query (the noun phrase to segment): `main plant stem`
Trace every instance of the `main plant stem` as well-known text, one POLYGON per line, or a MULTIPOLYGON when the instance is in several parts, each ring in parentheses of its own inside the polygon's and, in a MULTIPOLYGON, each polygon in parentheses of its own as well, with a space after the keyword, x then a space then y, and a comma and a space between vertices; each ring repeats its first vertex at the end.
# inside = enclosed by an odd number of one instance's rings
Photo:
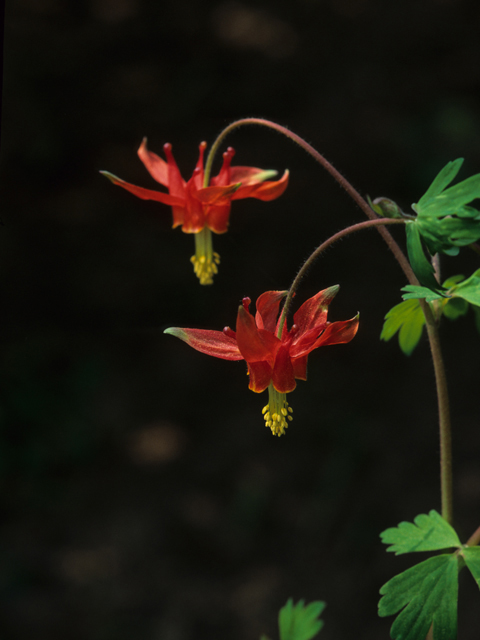
MULTIPOLYGON (((451 431, 449 401, 445 371, 438 333, 438 329, 430 307, 424 300, 419 300, 425 316, 428 336, 434 367, 438 404, 440 440, 440 464, 442 516, 451 524, 453 519, 452 464, 451 431)), ((279 124, 261 118, 246 118, 234 122, 225 128, 216 139, 207 158, 204 176, 204 185, 208 184, 214 156, 226 136, 235 129, 241 126, 249 124, 265 126, 281 133, 299 145, 327 170, 352 198, 370 220, 380 220, 363 197, 359 193, 317 150, 299 136, 279 124)), ((394 255, 410 284, 418 285, 419 283, 407 259, 397 243, 383 223, 377 227, 382 237, 394 255)), ((290 303, 287 296, 285 307, 290 303)), ((303 266, 296 279, 297 280, 303 270, 303 266)))

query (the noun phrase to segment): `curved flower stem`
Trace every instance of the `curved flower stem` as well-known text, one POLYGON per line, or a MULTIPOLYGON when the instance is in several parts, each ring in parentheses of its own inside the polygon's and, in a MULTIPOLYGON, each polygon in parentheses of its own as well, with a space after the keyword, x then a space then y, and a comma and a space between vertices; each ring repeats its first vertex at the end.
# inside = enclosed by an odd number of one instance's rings
MULTIPOLYGON (((218 136, 211 148, 206 161, 204 176, 204 186, 208 186, 214 157, 227 135, 237 128, 244 125, 260 125, 277 131, 296 143, 308 153, 331 174, 334 178, 363 211, 369 219, 374 220, 379 219, 367 202, 359 193, 330 162, 311 145, 302 138, 285 127, 269 120, 258 118, 245 118, 234 122, 227 126, 218 136)), ((381 225, 378 230, 394 255, 411 284, 419 284, 404 254, 389 232, 381 225)))
POLYGON ((280 338, 282 334, 284 324, 290 308, 293 297, 300 283, 310 268, 325 250, 337 241, 348 235, 364 229, 391 224, 405 224, 404 219, 377 218, 379 219, 370 220, 352 225, 340 231, 332 236, 316 248, 303 265, 294 280, 289 290, 283 307, 277 334, 280 338))
MULTIPOLYGON (((313 147, 299 136, 283 126, 268 120, 257 118, 246 118, 234 122, 226 127, 216 139, 208 155, 204 177, 204 186, 208 186, 213 160, 218 148, 229 133, 238 127, 249 124, 265 126, 281 133, 299 145, 327 170, 358 205, 370 220, 382 221, 376 225, 380 234, 394 255, 410 284, 418 285, 419 283, 404 253, 384 225, 395 221, 379 219, 366 201, 350 183, 313 147)), ((442 516, 451 524, 453 515, 452 482, 452 463, 450 413, 445 371, 441 352, 437 326, 430 307, 424 300, 419 300, 425 317, 435 373, 439 416, 440 444, 441 451, 440 460, 442 516)), ((302 278, 308 267, 304 265, 295 280, 302 278)), ((284 308, 288 311, 289 302, 288 296, 284 308)), ((311 264, 309 258, 306 263, 311 264)), ((332 241, 333 237, 328 242, 332 241)))
POLYGON ((466 544, 466 546, 475 546, 480 544, 480 525, 477 529, 468 540, 466 544))

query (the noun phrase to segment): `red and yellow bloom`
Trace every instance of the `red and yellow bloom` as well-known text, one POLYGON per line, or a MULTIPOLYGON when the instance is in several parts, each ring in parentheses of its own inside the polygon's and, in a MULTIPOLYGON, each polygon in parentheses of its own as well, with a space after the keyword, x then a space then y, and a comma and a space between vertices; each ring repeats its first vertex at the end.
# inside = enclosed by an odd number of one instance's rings
POLYGON ((257 299, 255 317, 249 312, 250 298, 244 298, 238 310, 236 332, 227 327, 222 331, 170 328, 164 332, 178 337, 197 350, 216 357, 228 360, 245 360, 248 368, 250 389, 258 393, 268 389, 270 402, 262 409, 266 424, 274 435, 283 435, 292 414, 285 395, 296 388, 296 379, 307 380, 307 359, 310 352, 321 346, 346 343, 352 340, 358 329, 358 315, 350 320, 331 323, 327 321, 328 306, 338 291, 340 286, 332 286, 318 293, 303 304, 293 316, 294 325, 289 329, 279 313, 280 302, 287 295, 287 291, 267 291, 257 299))
POLYGON ((173 215, 173 228, 180 226, 183 232, 195 234, 196 246, 196 254, 191 259, 194 265, 194 270, 201 284, 212 284, 220 259, 218 254, 213 252, 211 232, 221 234, 227 232, 231 205, 231 201, 250 197, 266 201, 276 199, 284 192, 288 184, 288 170, 279 181, 266 180, 276 175, 277 171, 267 171, 252 167, 230 166, 235 152, 231 146, 223 155, 223 164, 218 175, 210 180, 210 185, 204 188, 204 153, 207 145, 204 141, 199 145, 200 154, 192 176, 186 183, 182 177, 173 156, 171 144, 164 144, 164 150, 167 162, 148 150, 145 137, 138 151, 139 157, 152 177, 159 183, 168 188, 168 193, 142 188, 126 182, 106 171, 100 172, 115 184, 124 188, 143 200, 154 200, 171 206, 173 215))

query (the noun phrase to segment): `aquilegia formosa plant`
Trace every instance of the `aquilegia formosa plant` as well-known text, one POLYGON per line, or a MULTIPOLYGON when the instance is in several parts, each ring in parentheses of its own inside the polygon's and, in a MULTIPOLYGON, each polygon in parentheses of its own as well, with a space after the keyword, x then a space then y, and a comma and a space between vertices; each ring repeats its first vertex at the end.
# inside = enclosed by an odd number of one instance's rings
MULTIPOLYGON (((398 615, 391 628, 392 640, 454 640, 457 635, 458 572, 466 565, 480 587, 480 526, 463 545, 453 527, 452 471, 449 400, 437 326, 442 316, 454 320, 473 308, 480 330, 480 268, 467 278, 455 275, 440 283, 438 253, 456 254, 462 246, 470 246, 480 253, 476 240, 480 239, 480 213, 469 204, 480 196, 480 174, 447 189, 461 167, 461 160, 450 163, 441 171, 409 215, 392 201, 382 197, 369 203, 316 150, 294 133, 270 121, 251 118, 235 122, 223 131, 213 145, 203 171, 204 142, 200 147, 200 157, 191 179, 185 184, 173 159, 170 145, 165 145, 166 162, 147 150, 144 140, 138 153, 151 175, 168 189, 168 194, 136 187, 104 172, 109 179, 141 198, 157 200, 172 207, 175 226, 181 225, 184 232, 196 234, 195 270, 202 284, 210 284, 218 262, 211 245, 211 232, 222 233, 227 229, 231 200, 248 197, 271 200, 282 194, 288 182, 288 172, 277 182, 264 181, 273 174, 254 168, 230 166, 233 150, 225 152, 223 166, 218 176, 209 181, 213 157, 228 133, 243 124, 260 124, 279 131, 299 144, 329 171, 370 219, 346 228, 319 245, 301 268, 288 291, 267 291, 257 298, 255 317, 249 312, 250 298, 244 298, 238 310, 236 332, 227 327, 222 331, 173 328, 165 330, 199 351, 226 360, 246 360, 249 377, 249 388, 255 392, 269 391, 269 401, 263 410, 266 424, 275 435, 283 435, 292 415, 285 396, 295 389, 297 379, 306 380, 308 355, 317 347, 350 342, 358 330, 358 315, 348 321, 327 322, 328 306, 338 290, 338 286, 329 287, 304 302, 294 315, 290 330, 287 321, 293 297, 307 271, 326 248, 349 233, 375 226, 390 247, 409 283, 404 289, 404 300, 388 312, 381 337, 387 341, 399 330, 401 348, 407 355, 414 351, 425 325, 430 343, 435 372, 439 414, 441 487, 441 515, 434 510, 416 517, 413 523, 404 522, 381 533, 382 541, 396 554, 420 551, 449 551, 420 562, 387 582, 381 589, 379 616, 398 615), (406 227, 408 260, 385 226, 400 225, 406 227)), ((279 620, 281 640, 303 640, 312 638, 324 624, 318 618, 325 604, 317 601, 305 607, 302 600, 294 606, 290 599, 281 612, 279 620)))
POLYGON ((218 175, 205 184, 204 155, 207 144, 203 141, 199 147, 199 157, 192 176, 187 182, 183 179, 173 156, 171 146, 168 142, 164 147, 167 162, 147 149, 147 141, 145 137, 138 150, 138 156, 152 177, 159 183, 168 188, 168 193, 148 189, 130 184, 106 171, 100 172, 115 184, 122 187, 142 199, 157 201, 171 206, 173 214, 173 228, 181 225, 182 232, 195 234, 196 248, 195 256, 191 258, 195 273, 203 285, 212 284, 220 259, 219 254, 213 251, 211 232, 222 234, 227 231, 232 200, 246 199, 250 197, 269 202, 283 194, 288 184, 288 170, 279 181, 268 181, 278 173, 273 170, 264 170, 253 167, 231 166, 231 162, 235 152, 231 146, 223 155, 223 164, 218 175))
POLYGON ((249 388, 258 393, 269 390, 269 402, 263 409, 266 426, 277 436, 283 435, 291 416, 292 410, 286 399, 286 394, 294 390, 296 386, 295 379, 307 380, 307 361, 309 353, 320 346, 345 343, 353 339, 358 329, 358 315, 350 320, 339 322, 327 323, 328 305, 339 290, 339 286, 332 286, 307 300, 294 315, 292 328, 288 330, 284 314, 279 315, 279 306, 282 299, 286 297, 288 291, 267 291, 257 299, 255 318, 249 311, 250 298, 244 298, 238 310, 236 332, 227 327, 222 331, 170 328, 164 332, 176 336, 200 352, 227 360, 245 360, 248 366, 249 388))

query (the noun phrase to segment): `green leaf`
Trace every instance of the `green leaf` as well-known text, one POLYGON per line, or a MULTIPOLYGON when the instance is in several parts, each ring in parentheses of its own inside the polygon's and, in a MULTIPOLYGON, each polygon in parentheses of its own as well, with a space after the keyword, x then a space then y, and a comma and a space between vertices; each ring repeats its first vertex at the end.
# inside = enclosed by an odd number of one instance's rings
POLYGON ((445 190, 441 193, 430 199, 419 207, 417 203, 417 212, 420 216, 423 213, 436 216, 442 216, 454 214, 463 217, 475 217, 479 214, 474 209, 465 205, 480 197, 480 174, 477 174, 445 190))
POLYGON ((435 292, 428 288, 414 285, 407 285, 401 290, 408 292, 401 296, 404 300, 413 299, 426 299, 427 302, 431 302, 435 300, 445 298, 442 294, 435 292))
POLYGON ((386 550, 394 552, 398 555, 411 552, 430 551, 440 550, 455 547, 461 547, 460 541, 455 531, 449 523, 435 510, 431 510, 428 515, 424 514, 418 515, 414 520, 414 524, 409 522, 402 522, 395 528, 389 528, 380 534, 383 543, 392 545, 386 550))
POLYGON ((463 547, 462 554, 464 559, 467 566, 480 589, 480 547, 476 546, 474 547, 463 547))
POLYGON ((454 179, 462 166, 464 160, 463 158, 459 158, 454 161, 450 161, 438 174, 426 192, 415 206, 415 210, 422 209, 428 202, 430 200, 441 193, 454 179))
POLYGON ((406 355, 411 355, 420 340, 425 322, 425 317, 417 299, 403 301, 391 309, 386 315, 380 339, 388 342, 399 330, 399 346, 406 355))
POLYGON ((446 317, 451 320, 455 320, 460 317, 464 315, 468 312, 469 305, 466 301, 459 297, 454 297, 452 298, 446 299, 442 307, 442 314, 446 317))
POLYGON ((458 563, 457 558, 453 553, 434 557, 420 563, 393 578, 379 590, 383 597, 379 603, 379 615, 382 617, 394 614, 401 611, 393 623, 390 634, 393 640, 424 640, 433 622, 433 640, 454 640, 457 636, 458 563))
POLYGON ((291 597, 280 611, 279 616, 279 624, 280 640, 309 640, 319 633, 323 625, 323 621, 319 617, 326 605, 324 601, 315 601, 305 606, 304 600, 300 600, 295 606, 291 597))
POLYGON ((436 280, 434 274, 434 269, 430 260, 426 257, 424 248, 422 242, 418 225, 414 222, 408 222, 406 225, 407 250, 410 263, 414 272, 421 284, 435 291, 441 290, 441 287, 436 280))
POLYGON ((452 255, 458 255, 458 248, 474 242, 480 238, 480 212, 468 204, 480 197, 480 174, 475 175, 451 187, 446 188, 457 174, 464 159, 458 159, 447 164, 436 177, 432 184, 416 205, 411 206, 417 213, 415 224, 426 246, 432 255, 438 252, 442 252, 452 255))
POLYGON ((461 298, 473 305, 480 306, 480 268, 468 278, 454 287, 451 294, 456 297, 461 298))
POLYGON ((443 287, 447 289, 448 289, 452 287, 460 282, 466 278, 463 274, 457 274, 457 275, 449 277, 448 279, 443 282, 443 287))

